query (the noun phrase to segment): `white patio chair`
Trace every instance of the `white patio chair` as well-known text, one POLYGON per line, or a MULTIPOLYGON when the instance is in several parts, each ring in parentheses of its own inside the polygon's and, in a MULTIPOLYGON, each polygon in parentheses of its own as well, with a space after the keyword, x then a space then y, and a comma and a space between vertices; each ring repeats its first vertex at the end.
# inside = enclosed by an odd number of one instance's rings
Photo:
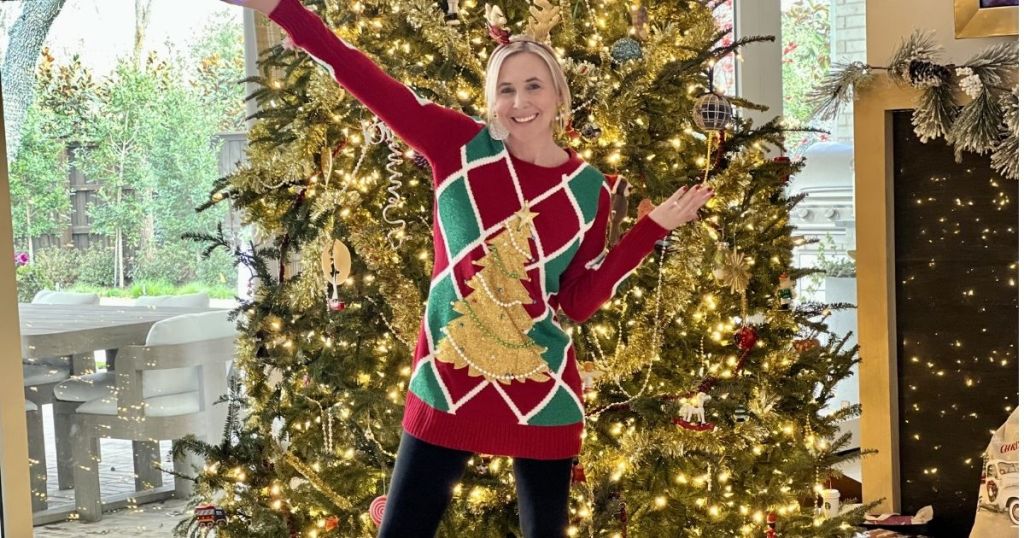
MULTIPOLYGON (((67 378, 71 372, 71 360, 67 357, 48 357, 23 360, 24 370, 25 386, 37 386, 57 382, 67 378)), ((63 305, 94 305, 99 304, 99 298, 97 294, 90 293, 62 292, 47 290, 41 290, 33 297, 32 304, 63 305)), ((35 392, 46 392, 40 397, 45 400, 49 397, 49 391, 44 391, 40 389, 35 392)), ((38 404, 42 404, 38 401, 33 399, 38 404)))
MULTIPOLYGON (((70 418, 81 404, 104 397, 113 398, 115 383, 114 367, 117 350, 106 350, 106 371, 93 371, 74 376, 57 384, 54 388, 54 415, 55 427, 67 431, 70 427, 70 418)), ((172 307, 209 308, 209 296, 205 293, 176 296, 140 296, 134 302, 134 306, 172 307)), ((59 489, 64 490, 73 488, 73 478, 70 445, 58 449, 58 475, 59 489)), ((145 469, 143 473, 136 473, 135 482, 137 490, 162 486, 162 474, 159 470, 145 469)), ((133 441, 133 454, 135 459, 147 461, 159 452, 159 444, 148 441, 133 441)))
POLYGON ((40 290, 34 297, 31 302, 35 304, 70 305, 93 305, 99 303, 99 298, 97 294, 93 293, 69 292, 64 291, 40 290))
POLYGON ((208 294, 204 293, 199 293, 173 296, 169 295, 163 296, 141 296, 136 299, 134 303, 137 306, 174 307, 209 308, 210 300, 208 294))
MULTIPOLYGON (((67 379, 76 371, 90 371, 95 369, 95 362, 90 353, 66 357, 51 357, 23 359, 24 398, 40 407, 54 402, 54 386, 67 379)), ((62 292, 47 290, 41 290, 33 297, 32 304, 65 305, 94 305, 99 303, 98 295, 90 293, 62 292)), ((62 451, 61 446, 68 446, 67 427, 62 428, 55 415, 54 425, 58 454, 58 461, 70 458, 70 451, 62 451)), ((70 467, 62 479, 57 482, 70 481, 70 467)))
MULTIPOLYGON (((218 441, 226 418, 227 407, 211 405, 226 391, 226 370, 233 357, 236 330, 234 324, 227 319, 227 310, 178 316, 154 324, 147 337, 146 345, 121 348, 115 366, 116 386, 112 396, 105 396, 82 404, 72 417, 72 447, 76 508, 82 521, 98 521, 103 517, 98 467, 100 459, 99 438, 108 438, 155 442, 159 440, 177 439, 191 433, 211 442, 218 441)), ((147 458, 135 458, 135 471, 138 476, 159 462, 158 451, 147 458)), ((191 495, 191 481, 175 478, 175 497, 186 498, 191 495)), ((197 472, 186 459, 175 459, 175 471, 188 474, 197 472)))

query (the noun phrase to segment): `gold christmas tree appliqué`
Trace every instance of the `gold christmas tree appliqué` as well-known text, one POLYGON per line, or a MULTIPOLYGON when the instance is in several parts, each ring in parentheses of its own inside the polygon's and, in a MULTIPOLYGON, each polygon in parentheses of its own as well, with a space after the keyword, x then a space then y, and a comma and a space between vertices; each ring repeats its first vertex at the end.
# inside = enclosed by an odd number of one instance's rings
POLYGON ((532 299, 521 281, 527 278, 525 265, 530 258, 529 242, 531 223, 536 214, 525 207, 507 221, 505 230, 488 242, 490 249, 487 255, 473 263, 483 268, 469 280, 468 285, 473 291, 454 304, 454 308, 461 316, 451 321, 443 330, 446 336, 441 342, 436 355, 437 360, 452 364, 459 369, 469 367, 468 375, 509 384, 513 381, 547 381, 550 370, 542 355, 546 350, 527 335, 534 322, 522 305, 532 303, 532 299))

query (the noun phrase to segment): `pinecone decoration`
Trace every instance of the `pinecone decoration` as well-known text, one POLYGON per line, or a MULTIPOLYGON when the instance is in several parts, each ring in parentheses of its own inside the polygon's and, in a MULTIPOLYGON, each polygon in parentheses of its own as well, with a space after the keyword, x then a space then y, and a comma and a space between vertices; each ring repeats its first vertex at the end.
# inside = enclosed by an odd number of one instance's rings
POLYGON ((641 59, 643 55, 643 49, 640 43, 633 38, 625 37, 614 42, 611 48, 611 55, 614 61, 619 64, 623 64, 629 61, 641 59))
POLYGON ((937 87, 946 83, 952 75, 951 69, 945 66, 926 61, 916 60, 911 60, 908 65, 904 78, 915 88, 937 87))

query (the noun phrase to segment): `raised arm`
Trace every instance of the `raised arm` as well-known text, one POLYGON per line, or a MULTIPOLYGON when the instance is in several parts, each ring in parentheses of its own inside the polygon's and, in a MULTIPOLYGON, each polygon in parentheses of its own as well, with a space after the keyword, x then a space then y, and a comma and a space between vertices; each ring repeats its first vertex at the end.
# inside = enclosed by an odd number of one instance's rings
POLYGON ((476 122, 462 113, 433 103, 416 95, 413 90, 391 77, 363 53, 336 35, 325 25, 320 16, 305 7, 297 0, 224 0, 233 4, 246 6, 265 13, 288 33, 292 40, 330 73, 335 80, 383 121, 404 141, 432 161, 442 152, 459 146, 473 137, 481 128, 476 122))
POLYGON ((701 186, 691 189, 681 188, 647 216, 642 218, 599 260, 603 252, 610 210, 610 189, 602 189, 595 222, 585 234, 581 246, 560 278, 558 302, 562 310, 569 318, 578 323, 583 323, 617 292, 618 287, 640 264, 653 249, 657 241, 667 236, 669 232, 684 223, 695 219, 697 210, 713 195, 713 191, 701 186))

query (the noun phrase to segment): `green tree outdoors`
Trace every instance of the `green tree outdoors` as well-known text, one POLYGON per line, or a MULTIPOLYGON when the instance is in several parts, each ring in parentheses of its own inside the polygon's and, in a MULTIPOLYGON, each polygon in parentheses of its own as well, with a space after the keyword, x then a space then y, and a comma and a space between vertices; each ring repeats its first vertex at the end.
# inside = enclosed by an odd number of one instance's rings
POLYGON ((124 287, 127 272, 125 266, 127 256, 131 249, 140 247, 141 232, 147 209, 147 202, 141 194, 151 189, 155 182, 148 154, 154 143, 154 130, 159 112, 157 102, 161 92, 160 71, 164 65, 151 61, 141 68, 137 68, 129 61, 121 59, 112 76, 105 80, 99 90, 99 105, 87 124, 89 132, 87 144, 76 152, 76 164, 86 176, 98 184, 99 203, 89 209, 93 231, 113 238, 114 252, 115 286, 124 287))
POLYGON ((190 48, 190 60, 195 69, 194 88, 203 105, 217 115, 217 127, 222 132, 240 132, 245 130, 245 86, 238 83, 245 71, 244 45, 242 29, 234 13, 226 12, 215 17, 204 29, 190 48))
MULTIPOLYGON (((93 233, 109 238, 113 245, 104 261, 112 267, 91 273, 114 275, 101 284, 123 288, 131 281, 161 282, 160 288, 200 281, 210 285, 233 286, 233 270, 229 256, 216 256, 211 260, 200 260, 201 245, 180 239, 185 232, 209 230, 224 218, 227 208, 197 214, 193 209, 207 199, 209 188, 218 176, 218 134, 240 129, 244 122, 243 85, 236 83, 245 76, 241 28, 236 18, 217 17, 180 54, 171 46, 137 64, 127 50, 112 73, 98 82, 77 56, 56 60, 45 50, 37 78, 39 98, 30 109, 24 132, 25 148, 11 166, 15 231, 19 250, 32 251, 31 237, 60 233, 69 225, 70 200, 67 152, 73 156, 75 166, 99 186, 99 202, 87 206, 93 233)), ((40 285, 67 281, 67 275, 32 275, 40 285)))
POLYGON ((59 233, 68 221, 67 215, 70 208, 68 192, 68 171, 64 152, 65 146, 56 133, 59 119, 52 111, 33 105, 28 111, 23 125, 21 148, 10 169, 10 184, 15 247, 28 252, 31 260, 35 253, 30 238, 42 235, 59 233))
MULTIPOLYGON (((783 83, 783 106, 785 119, 797 125, 806 126, 811 124, 813 107, 806 97, 810 90, 819 86, 822 79, 829 69, 831 58, 831 31, 830 12, 832 0, 789 0, 783 3, 782 32, 783 61, 782 65, 783 83)), ((795 132, 787 134, 787 148, 800 154, 803 148, 819 139, 819 133, 795 132)))

